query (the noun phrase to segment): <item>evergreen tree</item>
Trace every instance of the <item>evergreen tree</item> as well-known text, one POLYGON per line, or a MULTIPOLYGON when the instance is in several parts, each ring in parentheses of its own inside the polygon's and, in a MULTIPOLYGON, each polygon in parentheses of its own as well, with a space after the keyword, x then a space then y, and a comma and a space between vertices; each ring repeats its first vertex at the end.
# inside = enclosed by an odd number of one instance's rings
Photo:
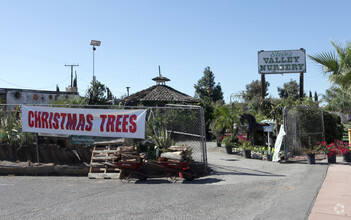
POLYGON ((77 74, 75 71, 75 77, 73 83, 73 87, 77 87, 77 74))
POLYGON ((200 99, 201 100, 205 100, 213 102, 215 102, 219 100, 223 100, 223 94, 220 83, 216 84, 214 80, 215 78, 213 72, 211 71, 209 66, 204 69, 204 73, 203 77, 199 80, 198 79, 198 83, 194 85, 195 91, 195 97, 200 99))
POLYGON ((314 96, 314 100, 317 104, 319 100, 318 99, 318 95, 316 91, 315 90, 314 96))
MULTIPOLYGON (((259 80, 255 80, 251 82, 252 83, 246 85, 246 91, 242 91, 240 95, 243 100, 248 103, 249 102, 254 99, 255 99, 259 100, 261 96, 261 81, 259 80)), ((268 94, 268 88, 270 85, 270 84, 267 80, 265 83, 265 98, 268 94)))
POLYGON ((89 105, 104 105, 108 104, 108 100, 110 100, 109 98, 113 97, 113 96, 108 87, 105 86, 105 85, 98 81, 94 82, 96 83, 92 82, 86 93, 86 98, 88 98, 89 102, 88 101, 89 105))
POLYGON ((283 88, 279 87, 276 89, 278 89, 278 93, 280 97, 281 98, 286 99, 290 99, 295 100, 299 99, 299 85, 296 81, 291 79, 290 82, 286 83, 284 83, 283 88))

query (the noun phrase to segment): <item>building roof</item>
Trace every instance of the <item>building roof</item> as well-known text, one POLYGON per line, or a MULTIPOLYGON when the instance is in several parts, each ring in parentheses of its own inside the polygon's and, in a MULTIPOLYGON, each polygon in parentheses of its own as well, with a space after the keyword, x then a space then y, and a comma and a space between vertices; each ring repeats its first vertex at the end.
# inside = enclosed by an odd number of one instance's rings
POLYGON ((143 102, 168 102, 173 103, 171 102, 182 103, 194 103, 199 102, 199 100, 176 90, 171 87, 164 85, 159 85, 159 84, 150 87, 144 90, 140 91, 125 98, 124 100, 128 105, 128 103, 143 102))
MULTIPOLYGON (((37 93, 54 94, 58 94, 56 93, 65 94, 71 94, 75 95, 79 94, 76 92, 71 92, 73 91, 68 92, 66 91, 62 91, 56 92, 58 91, 43 90, 29 89, 25 89, 9 88, 0 88, 0 93, 5 93, 9 91, 27 92, 32 93, 37 93)), ((75 87, 70 87, 73 88, 75 87)))

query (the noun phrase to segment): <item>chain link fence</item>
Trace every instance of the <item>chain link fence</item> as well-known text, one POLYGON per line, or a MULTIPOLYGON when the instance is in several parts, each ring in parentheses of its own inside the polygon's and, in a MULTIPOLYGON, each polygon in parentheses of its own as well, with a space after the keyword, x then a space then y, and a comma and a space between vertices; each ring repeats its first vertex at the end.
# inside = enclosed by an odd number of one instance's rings
MULTIPOLYGON (((152 141, 152 137, 155 136, 155 131, 164 130, 170 138, 172 145, 177 145, 186 146, 190 148, 192 152, 192 158, 194 162, 203 165, 203 169, 207 169, 207 156, 205 132, 204 112, 202 107, 197 106, 179 105, 168 105, 164 107, 115 106, 113 105, 96 106, 88 105, 81 106, 75 105, 41 105, 44 106, 56 107, 79 108, 120 109, 147 109, 146 121, 145 140, 136 139, 128 140, 128 142, 140 147, 140 151, 145 150, 142 145, 148 145, 153 149, 155 145, 152 141)), ((21 133, 21 105, 0 105, 0 121, 1 125, 0 132, 0 144, 8 147, 0 147, 0 159, 4 160, 9 157, 12 160, 34 160, 35 157, 41 157, 41 162, 66 162, 71 160, 67 159, 57 158, 60 153, 57 149, 66 148, 74 149, 72 154, 72 158, 74 157, 89 163, 89 155, 80 150, 83 148, 91 148, 92 144, 77 143, 72 143, 72 137, 42 137, 32 133, 21 133), (40 145, 46 145, 40 148, 40 156, 35 154, 35 145, 39 138, 40 145), (28 146, 32 146, 26 151, 31 151, 30 156, 24 157, 20 152, 28 146), (43 151, 49 151, 44 157, 43 151), (52 150, 47 150, 50 143, 52 150)), ((101 137, 96 141, 102 141, 101 137)), ((92 136, 91 141, 96 139, 92 136)))
POLYGON ((325 139, 324 132, 324 128, 323 113, 322 109, 317 107, 297 106, 292 106, 290 107, 285 107, 283 112, 284 118, 284 126, 286 134, 284 143, 285 151, 285 156, 288 158, 301 154, 303 148, 309 148, 324 140, 325 139))

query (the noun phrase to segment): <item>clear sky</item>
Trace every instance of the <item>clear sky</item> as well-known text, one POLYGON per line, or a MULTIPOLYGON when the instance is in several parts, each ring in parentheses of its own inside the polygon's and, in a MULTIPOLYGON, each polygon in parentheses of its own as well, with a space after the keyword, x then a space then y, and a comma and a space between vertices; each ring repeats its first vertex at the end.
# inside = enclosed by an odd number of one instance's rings
MULTIPOLYGON (((55 90, 57 83, 62 91, 70 84, 70 68, 64 64, 80 64, 75 69, 78 75, 79 93, 83 96, 93 78, 93 51, 89 40, 100 40, 102 45, 95 50, 95 74, 98 80, 110 88, 115 96, 119 97, 126 94, 126 86, 130 87, 131 94, 147 88, 155 84, 151 79, 158 75, 158 65, 161 66, 162 75, 172 80, 166 84, 193 97, 194 85, 203 75, 204 68, 209 65, 215 76, 215 82, 220 83, 224 94, 225 102, 229 102, 231 94, 245 90, 245 86, 255 80, 260 80, 257 64, 257 51, 262 50, 288 50, 305 48, 307 54, 333 50, 330 40, 342 43, 351 39, 350 16, 351 0, 313 0, 277 1, 193 0, 123 0, 98 1, 84 0, 21 0, 1 0, 0 15, 1 28, 0 41, 0 88, 20 88, 50 90, 55 90)), ((306 94, 310 91, 323 94, 330 85, 321 72, 320 67, 307 58, 307 72, 304 77, 306 94)), ((278 97, 277 88, 292 79, 299 83, 299 74, 266 75, 266 80, 270 82, 269 93, 274 97, 278 97)))

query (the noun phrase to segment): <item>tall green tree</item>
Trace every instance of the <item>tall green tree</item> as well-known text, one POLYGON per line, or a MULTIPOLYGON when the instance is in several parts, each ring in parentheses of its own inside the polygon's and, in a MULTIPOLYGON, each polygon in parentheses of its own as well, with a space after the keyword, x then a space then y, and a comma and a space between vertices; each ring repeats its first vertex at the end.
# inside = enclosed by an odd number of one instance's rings
POLYGON ((317 104, 319 102, 318 97, 318 95, 316 91, 315 90, 314 96, 314 100, 317 104))
POLYGON ((291 79, 288 83, 284 83, 282 88, 280 87, 276 88, 278 89, 278 93, 280 97, 281 98, 286 99, 290 99, 295 100, 299 99, 299 85, 296 81, 291 79))
MULTIPOLYGON (((246 85, 246 90, 241 92, 239 95, 239 97, 245 101, 250 109, 255 111, 259 111, 261 99, 261 81, 259 80, 253 80, 251 83, 246 85)), ((270 84, 267 80, 265 83, 265 97, 268 96, 268 88, 270 85, 270 84)))
POLYGON ((88 89, 86 93, 86 97, 89 101, 88 100, 89 105, 104 105, 108 104, 108 101, 112 99, 113 96, 108 87, 107 87, 102 83, 98 81, 94 82, 91 82, 91 86, 88 89))
MULTIPOLYGON (((240 95, 243 100, 248 103, 249 102, 254 99, 259 99, 261 95, 261 81, 259 80, 253 80, 251 83, 246 85, 246 90, 241 92, 241 94, 240 95)), ((268 96, 268 88, 270 85, 270 84, 267 80, 265 83, 265 97, 268 96)))
POLYGON ((198 83, 194 85, 195 91, 195 97, 201 99, 199 100, 204 100, 208 101, 215 102, 219 100, 223 100, 223 94, 220 83, 216 84, 214 79, 216 78, 208 65, 204 70, 204 74, 202 78, 198 80, 198 83))
POLYGON ((332 111, 345 113, 349 113, 351 108, 351 99, 350 94, 345 92, 341 89, 337 87, 333 87, 327 90, 326 89, 326 93, 323 97, 323 100, 328 103, 326 107, 326 110, 332 111))

